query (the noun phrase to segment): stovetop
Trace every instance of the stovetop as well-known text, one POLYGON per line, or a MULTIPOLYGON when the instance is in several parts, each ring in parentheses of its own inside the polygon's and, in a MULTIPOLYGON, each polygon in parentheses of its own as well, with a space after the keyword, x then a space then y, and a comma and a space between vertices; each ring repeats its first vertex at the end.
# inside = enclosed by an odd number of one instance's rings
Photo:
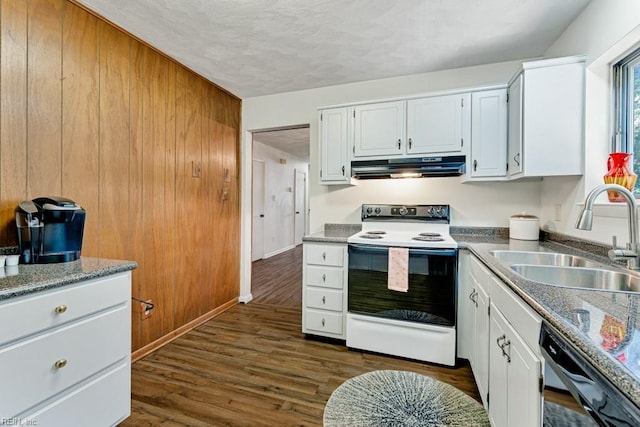
POLYGON ((362 208, 362 232, 348 238, 347 243, 377 246, 390 246, 417 248, 457 248, 457 243, 449 234, 450 209, 448 205, 370 205, 364 204, 362 208))

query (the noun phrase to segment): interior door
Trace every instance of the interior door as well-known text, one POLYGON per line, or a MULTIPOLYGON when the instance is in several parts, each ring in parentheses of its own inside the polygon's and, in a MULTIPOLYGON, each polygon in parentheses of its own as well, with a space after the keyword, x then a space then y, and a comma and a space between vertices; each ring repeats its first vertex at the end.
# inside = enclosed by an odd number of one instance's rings
POLYGON ((306 215, 306 172, 301 170, 295 170, 295 182, 294 221, 294 233, 295 245, 302 244, 302 239, 305 233, 306 215))
POLYGON ((265 163, 261 160, 253 160, 252 173, 252 261, 262 259, 264 255, 264 219, 265 183, 265 163))

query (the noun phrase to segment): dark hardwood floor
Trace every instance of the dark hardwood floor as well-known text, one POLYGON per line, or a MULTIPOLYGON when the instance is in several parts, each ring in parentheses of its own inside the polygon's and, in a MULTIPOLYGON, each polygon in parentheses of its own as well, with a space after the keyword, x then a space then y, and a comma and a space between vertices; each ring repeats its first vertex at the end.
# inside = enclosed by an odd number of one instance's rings
POLYGON ((349 350, 341 343, 308 339, 301 331, 302 245, 292 250, 265 260, 255 261, 252 267, 252 302, 236 306, 133 364, 132 369, 132 414, 121 426, 270 426, 321 425, 324 406, 332 391, 347 379, 372 370, 389 369, 412 371, 428 375, 455 386, 474 398, 479 399, 470 369, 467 364, 452 368, 349 350))

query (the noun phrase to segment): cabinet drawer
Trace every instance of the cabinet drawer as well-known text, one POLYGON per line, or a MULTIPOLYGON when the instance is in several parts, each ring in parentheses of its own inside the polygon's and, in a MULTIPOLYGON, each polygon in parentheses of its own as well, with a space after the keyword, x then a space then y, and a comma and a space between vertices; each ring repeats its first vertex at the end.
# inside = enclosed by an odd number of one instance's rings
POLYGON ((311 288, 307 288, 306 293, 306 299, 305 303, 306 307, 316 308, 342 312, 343 308, 343 292, 334 290, 311 288))
POLYGON ((343 267, 344 251, 345 250, 344 246, 338 246, 315 244, 305 244, 305 262, 308 264, 343 267))
POLYGON ((530 308, 525 302, 506 287, 499 279, 492 277, 491 290, 491 299, 493 303, 502 313, 506 319, 513 327, 527 344, 537 354, 539 354, 539 347, 538 342, 540 331, 541 321, 541 317, 530 308))
POLYGON ((0 349, 0 376, 3 382, 0 398, 0 414, 14 416, 55 394, 85 379, 119 360, 128 359, 130 354, 130 304, 124 304, 113 309, 91 317, 4 347, 0 349), (66 366, 56 367, 56 362, 66 360, 66 366))
POLYGON ((322 333, 328 333, 342 335, 343 331, 343 313, 330 312, 315 310, 307 310, 306 313, 305 327, 311 334, 315 331, 322 333))
POLYGON ((339 289, 344 289, 343 281, 344 282, 343 276, 344 270, 341 268, 306 266, 306 285, 339 289))
POLYGON ((119 304, 128 303, 131 294, 130 273, 125 273, 85 282, 79 285, 71 285, 61 288, 28 296, 10 299, 0 305, 0 325, 11 325, 10 329, 6 327, 0 328, 0 345, 40 331, 72 321, 119 304))
POLYGON ((127 361, 118 364, 108 371, 73 389, 70 393, 59 396, 51 403, 47 404, 35 411, 20 417, 24 420, 37 420, 37 427, 72 426, 112 426, 116 425, 130 415, 130 365, 127 361))

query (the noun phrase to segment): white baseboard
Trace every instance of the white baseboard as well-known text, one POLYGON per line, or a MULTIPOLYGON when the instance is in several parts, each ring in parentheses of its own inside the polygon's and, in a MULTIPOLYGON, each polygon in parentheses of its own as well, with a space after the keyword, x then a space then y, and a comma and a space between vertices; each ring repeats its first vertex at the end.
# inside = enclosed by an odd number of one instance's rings
POLYGON ((264 255, 262 259, 266 259, 279 254, 290 250, 295 248, 295 245, 291 245, 286 247, 285 247, 272 252, 264 255))
POLYGON ((251 293, 247 294, 249 295, 242 295, 238 298, 238 302, 243 303, 245 304, 250 302, 251 300, 252 302, 253 297, 251 293))

